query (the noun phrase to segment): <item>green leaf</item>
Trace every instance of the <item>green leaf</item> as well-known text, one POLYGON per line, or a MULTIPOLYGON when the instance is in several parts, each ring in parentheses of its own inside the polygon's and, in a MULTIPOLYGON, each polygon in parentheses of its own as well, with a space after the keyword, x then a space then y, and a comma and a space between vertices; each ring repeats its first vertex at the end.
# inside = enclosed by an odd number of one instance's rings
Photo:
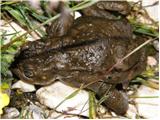
POLYGON ((146 69, 142 74, 142 76, 147 77, 154 77, 155 76, 155 72, 156 72, 154 67, 147 66, 146 69))
POLYGON ((95 98, 95 94, 93 92, 89 92, 89 119, 95 119, 96 117, 96 107, 95 98))
POLYGON ((104 95, 98 102, 97 104, 100 105, 108 98, 108 95, 104 95))
POLYGON ((65 98, 67 100, 72 98, 78 94, 80 90, 81 89, 79 89, 75 91, 65 98))
POLYGON ((44 16, 46 16, 50 18, 53 16, 51 14, 48 10, 47 12, 47 7, 48 1, 40 1, 40 4, 42 9, 44 13, 44 16))
POLYGON ((19 1, 4 1, 6 2, 2 2, 1 5, 1 6, 4 5, 11 5, 18 2, 19 1))
POLYGON ((152 33, 147 30, 142 28, 137 28, 139 29, 135 29, 134 32, 143 34, 154 37, 158 37, 158 33, 154 32, 156 33, 152 33))
POLYGON ((155 89, 159 90, 159 85, 149 80, 146 80, 140 77, 136 77, 136 79, 132 80, 131 83, 139 82, 140 83, 144 85, 152 88, 155 89))
POLYGON ((10 88, 8 83, 4 82, 3 82, 0 87, 1 87, 1 90, 5 90, 10 88))
POLYGON ((86 8, 96 3, 98 1, 94 0, 90 1, 91 0, 88 0, 84 1, 73 7, 72 8, 73 12, 74 11, 86 8))
POLYGON ((19 11, 15 9, 11 8, 13 7, 5 6, 4 9, 8 11, 6 12, 9 12, 21 25, 25 26, 26 24, 26 22, 25 22, 23 17, 19 11))
POLYGON ((48 17, 43 16, 33 12, 34 13, 31 13, 32 16, 38 20, 42 22, 46 21, 48 18, 48 17))
POLYGON ((10 63, 12 62, 14 56, 13 55, 5 54, 2 59, 6 60, 5 61, 5 62, 10 63))
POLYGON ((27 15, 25 10, 24 7, 20 6, 17 6, 17 8, 20 12, 23 18, 26 22, 25 22, 27 26, 27 27, 32 28, 33 28, 33 27, 28 17, 28 15, 27 15))

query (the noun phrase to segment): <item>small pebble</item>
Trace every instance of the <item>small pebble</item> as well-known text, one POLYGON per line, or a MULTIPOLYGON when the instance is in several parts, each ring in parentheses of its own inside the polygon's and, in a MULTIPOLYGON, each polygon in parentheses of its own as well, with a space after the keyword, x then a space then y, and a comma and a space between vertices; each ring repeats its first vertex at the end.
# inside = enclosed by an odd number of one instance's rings
POLYGON ((158 13, 159 4, 157 4, 153 5, 155 3, 159 1, 157 0, 142 0, 142 5, 143 5, 147 11, 149 15, 153 20, 158 21, 159 18, 157 17, 159 16, 158 13), (152 6, 150 6, 148 5, 152 5, 152 6), (149 7, 145 7, 146 6, 147 6, 149 7))
POLYGON ((19 112, 16 108, 10 107, 11 108, 6 108, 4 111, 4 116, 3 114, 2 119, 13 119, 18 117, 20 113, 19 112))
POLYGON ((152 97, 157 96, 159 95, 159 91, 155 89, 142 85, 141 86, 138 90, 136 94, 137 98, 135 98, 135 101, 138 108, 139 115, 143 116, 144 118, 151 119, 155 119, 160 118, 159 109, 159 98, 149 98, 152 97), (140 98, 143 97, 147 97, 148 95, 148 98, 140 98))
POLYGON ((147 59, 147 64, 151 66, 156 66, 157 65, 157 61, 154 57, 150 56, 148 56, 147 59))
POLYGON ((74 114, 86 116, 88 117, 89 116, 89 112, 88 110, 89 106, 88 101, 88 92, 87 92, 84 90, 80 90, 78 94, 77 94, 73 97, 64 101, 62 104, 60 104, 63 100, 77 90, 77 88, 74 88, 66 85, 58 81, 48 86, 42 87, 38 90, 37 89, 36 95, 41 104, 45 105, 52 109, 55 109, 53 108, 57 107, 56 109, 57 111, 69 114, 74 114), (58 107, 56 106, 59 105, 58 107))
POLYGON ((106 108, 101 105, 97 108, 97 111, 101 113, 101 114, 105 114, 107 110, 106 109, 106 108))
POLYGON ((32 119, 44 119, 44 114, 45 114, 43 110, 39 107, 33 104, 32 103, 29 107, 29 111, 31 111, 32 115, 32 119))
POLYGON ((27 83, 24 82, 20 80, 18 81, 12 85, 12 89, 19 89, 23 92, 32 92, 36 90, 34 85, 27 83))
POLYGON ((21 113, 20 118, 27 119, 45 119, 44 114, 45 116, 45 110, 44 110, 41 108, 33 104, 30 104, 30 105, 23 107, 24 108, 20 111, 21 113))
POLYGON ((153 40, 153 45, 156 50, 159 51, 159 42, 160 41, 156 40, 154 42, 153 40))
POLYGON ((112 117, 110 113, 108 112, 107 108, 101 105, 98 107, 97 108, 97 113, 98 115, 96 119, 98 119, 111 118, 112 117))
POLYGON ((126 114, 127 117, 132 119, 136 119, 136 115, 138 114, 137 111, 136 107, 134 106, 136 105, 129 104, 129 107, 126 114))
POLYGON ((59 113, 55 111, 54 110, 51 114, 50 112, 50 116, 46 119, 71 119, 75 120, 80 119, 79 117, 74 115, 70 115, 59 113))

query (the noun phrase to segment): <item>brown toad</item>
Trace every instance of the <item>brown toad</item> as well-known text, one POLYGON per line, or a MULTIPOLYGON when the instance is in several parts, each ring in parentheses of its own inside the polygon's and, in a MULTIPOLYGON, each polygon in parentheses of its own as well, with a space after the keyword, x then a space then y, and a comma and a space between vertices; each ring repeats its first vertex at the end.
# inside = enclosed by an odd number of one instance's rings
POLYGON ((125 114, 128 108, 128 101, 124 93, 117 89, 117 85, 120 85, 126 83, 144 70, 146 62, 145 48, 140 50, 126 59, 120 64, 116 65, 110 72, 106 72, 127 54, 142 43, 143 43, 143 40, 138 38, 134 39, 132 37, 133 35, 131 26, 126 19, 116 19, 118 18, 110 13, 114 10, 114 14, 127 14, 130 9, 130 7, 127 2, 99 2, 94 5, 90 7, 83 10, 82 11, 83 16, 78 18, 75 21, 68 11, 67 13, 65 8, 62 9, 62 14, 59 19, 55 20, 52 24, 50 28, 47 30, 49 34, 48 38, 26 43, 21 49, 20 54, 15 57, 15 60, 11 67, 13 72, 22 80, 29 83, 39 85, 47 85, 52 83, 56 80, 60 80, 65 83, 71 86, 76 87, 80 87, 82 84, 85 85, 89 84, 86 89, 91 90, 95 92, 99 98, 105 95, 108 97, 104 102, 108 108, 112 110, 118 114, 125 114))

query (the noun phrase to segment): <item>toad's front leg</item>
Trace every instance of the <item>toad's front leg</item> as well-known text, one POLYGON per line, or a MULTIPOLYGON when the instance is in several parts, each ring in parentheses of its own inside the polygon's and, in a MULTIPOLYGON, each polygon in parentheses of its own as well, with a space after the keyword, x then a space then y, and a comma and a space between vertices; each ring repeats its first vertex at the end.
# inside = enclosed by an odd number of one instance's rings
POLYGON ((106 99, 102 102, 110 109, 113 110, 116 114, 120 115, 124 115, 128 109, 128 98, 127 96, 124 92, 120 91, 119 91, 115 88, 111 88, 111 89, 108 87, 112 85, 113 86, 115 85, 103 83, 99 88, 99 91, 96 93, 99 98, 103 98, 102 97, 106 99))

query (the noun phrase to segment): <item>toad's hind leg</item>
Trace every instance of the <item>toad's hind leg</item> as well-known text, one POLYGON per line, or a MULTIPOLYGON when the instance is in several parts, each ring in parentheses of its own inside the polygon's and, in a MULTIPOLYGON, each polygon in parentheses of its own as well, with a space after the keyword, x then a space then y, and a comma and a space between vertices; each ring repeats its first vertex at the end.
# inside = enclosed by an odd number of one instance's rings
POLYGON ((124 115, 128 109, 128 99, 126 95, 124 95, 126 94, 122 92, 115 89, 116 90, 109 91, 107 95, 106 96, 106 101, 105 99, 104 103, 109 109, 113 110, 116 114, 120 115, 124 115))
POLYGON ((87 16, 91 16, 102 17, 110 19, 116 19, 116 15, 115 17, 111 12, 111 11, 114 12, 121 13, 119 14, 125 15, 129 13, 131 8, 129 4, 125 1, 101 1, 99 2, 98 2, 95 4, 89 7, 82 10, 83 15, 87 16))
POLYGON ((103 97, 107 98, 102 102, 106 105, 106 107, 112 110, 117 114, 120 115, 124 115, 128 109, 128 100, 124 92, 119 91, 116 89, 114 84, 104 83, 104 81, 103 80, 99 81, 97 81, 99 77, 95 75, 93 75, 89 76, 85 74, 78 76, 77 77, 74 73, 74 77, 73 75, 72 78, 64 78, 62 81, 71 86, 80 88, 82 86, 80 85, 86 86, 85 89, 90 90, 96 93, 97 97, 100 99, 103 97), (93 82, 96 81, 98 82, 93 82))
POLYGON ((97 95, 100 99, 103 98, 104 98, 104 101, 103 102, 107 107, 108 108, 112 110, 117 114, 120 115, 124 115, 128 109, 128 98, 126 94, 124 92, 120 91, 119 91, 113 87, 114 85, 103 83, 99 88, 99 92, 98 90, 97 95), (112 88, 110 87, 111 85, 112 87, 112 88))

